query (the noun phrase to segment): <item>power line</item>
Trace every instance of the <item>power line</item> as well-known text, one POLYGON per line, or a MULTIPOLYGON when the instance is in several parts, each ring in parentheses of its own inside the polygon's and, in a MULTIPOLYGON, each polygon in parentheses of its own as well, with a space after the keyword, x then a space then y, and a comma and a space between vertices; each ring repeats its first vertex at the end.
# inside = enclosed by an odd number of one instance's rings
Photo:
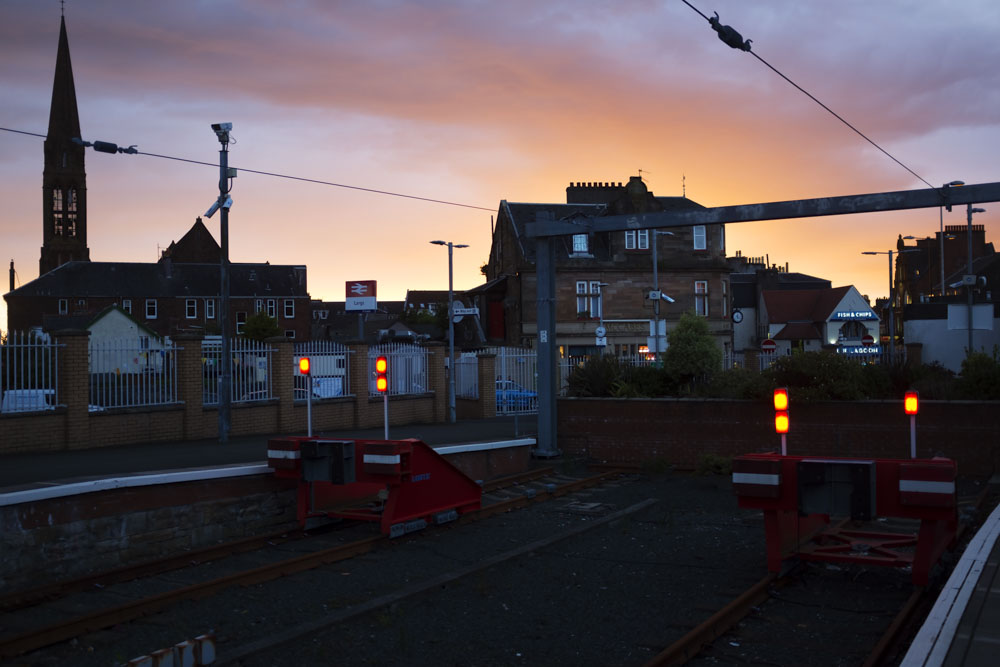
MULTIPOLYGON (((372 193, 452 206, 481 210, 492 212, 494 209, 480 206, 407 194, 372 188, 357 186, 310 178, 252 169, 236 167, 237 171, 278 178, 372 193)), ((217 168, 219 164, 142 151, 135 151, 135 154, 217 168)), ((47 135, 1 127, 0 130, 37 137, 47 138, 47 135)))
POLYGON ((931 188, 935 187, 867 136, 857 128, 765 60, 759 55, 751 50, 749 39, 743 42, 740 34, 729 26, 723 26, 719 23, 717 11, 714 18, 709 18, 687 0, 680 0, 694 11, 708 21, 719 34, 720 39, 732 47, 747 51, 775 73, 801 92, 807 96, 845 125, 916 178, 931 188))

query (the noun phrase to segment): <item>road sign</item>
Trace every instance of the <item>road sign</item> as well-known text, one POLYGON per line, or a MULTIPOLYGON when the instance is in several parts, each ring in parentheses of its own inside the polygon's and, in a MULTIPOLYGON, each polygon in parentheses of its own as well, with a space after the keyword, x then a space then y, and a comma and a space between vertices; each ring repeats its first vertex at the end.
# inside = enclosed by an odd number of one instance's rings
POLYGON ((863 346, 870 346, 874 344, 874 337, 869 334, 865 334, 861 340, 863 346))
POLYGON ((367 280, 363 281, 346 281, 346 288, 345 311, 374 311, 377 309, 376 292, 376 281, 372 280, 367 280))
POLYGON ((761 351, 767 353, 771 353, 776 351, 777 346, 775 341, 771 339, 767 339, 761 343, 761 351))
POLYGON ((595 345, 599 347, 603 347, 607 346, 607 338, 605 337, 595 337, 595 345))
POLYGON ((595 336, 599 338, 602 338, 606 336, 606 328, 603 326, 598 325, 595 330, 595 336))
POLYGON ((478 307, 465 307, 464 303, 456 299, 452 304, 452 318, 454 323, 459 323, 464 316, 473 315, 479 315, 478 307))

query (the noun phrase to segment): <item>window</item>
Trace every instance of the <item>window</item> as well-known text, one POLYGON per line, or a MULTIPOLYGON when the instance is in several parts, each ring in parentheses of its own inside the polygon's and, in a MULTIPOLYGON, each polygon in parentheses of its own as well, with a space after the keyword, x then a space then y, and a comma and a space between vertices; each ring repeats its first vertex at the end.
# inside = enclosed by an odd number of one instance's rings
POLYGON ((706 227, 703 225, 693 226, 693 250, 704 250, 707 248, 706 235, 706 227))
POLYGON ((242 334, 247 318, 247 312, 241 311, 236 313, 236 334, 242 334))
POLYGON ((293 330, 285 330, 284 333, 285 338, 290 339, 295 339, 295 331, 293 330))
POLYGON ((267 315, 273 319, 277 319, 276 308, 276 299, 267 299, 267 315))
POLYGON ((695 289, 695 314, 699 316, 708 317, 708 285, 707 281, 695 281, 694 285, 695 289))
POLYGON ((286 319, 290 319, 294 318, 295 314, 295 305, 293 299, 284 299, 284 316, 286 319))
POLYGON ((132 314, 132 303, 131 299, 122 299, 122 309, 125 313, 132 314))
POLYGON ((585 254, 589 252, 589 239, 587 234, 576 234, 572 236, 572 254, 585 254))
POLYGON ((186 299, 185 304, 185 313, 186 319, 197 319, 197 299, 186 299))
POLYGON ((68 313, 68 300, 64 298, 58 299, 58 312, 61 316, 68 313))
POLYGON ((154 299, 146 299, 145 304, 145 315, 146 319, 157 319, 157 301, 154 299))
POLYGON ((599 318, 601 315, 601 304, 600 289, 601 283, 598 281, 576 281, 577 307, 577 315, 585 315, 591 318, 599 318))
POLYGON ((625 246, 626 250, 649 250, 649 230, 642 229, 644 230, 631 230, 625 232, 625 246))
POLYGON ((205 299, 205 313, 206 319, 215 319, 215 309, 216 303, 214 299, 205 299))
POLYGON ((264 303, 262 299, 256 299, 255 302, 254 313, 258 313, 262 311, 264 307, 264 303))
POLYGON ((729 313, 728 294, 728 282, 724 278, 721 282, 722 288, 722 317, 728 317, 729 313))

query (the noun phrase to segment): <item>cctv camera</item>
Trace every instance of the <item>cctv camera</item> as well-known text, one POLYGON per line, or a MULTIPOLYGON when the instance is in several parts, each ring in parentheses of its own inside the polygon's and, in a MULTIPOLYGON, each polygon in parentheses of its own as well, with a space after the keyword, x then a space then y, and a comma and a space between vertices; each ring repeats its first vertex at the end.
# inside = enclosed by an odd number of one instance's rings
POLYGON ((232 130, 232 125, 231 121, 226 123, 217 123, 211 125, 212 129, 217 132, 227 132, 232 130))
POLYGON ((205 217, 211 218, 214 214, 219 208, 219 203, 217 199, 211 206, 205 214, 205 217))
POLYGON ((222 208, 228 211, 231 207, 233 203, 233 201, 232 197, 227 195, 227 196, 226 200, 222 203, 222 208))

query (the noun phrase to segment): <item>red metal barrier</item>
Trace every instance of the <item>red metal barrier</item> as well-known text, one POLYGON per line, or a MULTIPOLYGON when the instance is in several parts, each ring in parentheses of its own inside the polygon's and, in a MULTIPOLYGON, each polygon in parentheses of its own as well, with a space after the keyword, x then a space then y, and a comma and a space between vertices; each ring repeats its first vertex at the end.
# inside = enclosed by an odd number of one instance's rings
POLYGON ((740 507, 763 510, 767 544, 767 563, 769 571, 780 572, 783 559, 793 556, 806 560, 855 563, 901 567, 912 566, 912 578, 915 585, 926 586, 932 568, 945 550, 954 544, 957 529, 956 468, 954 461, 942 458, 917 460, 818 458, 767 453, 735 457, 733 467, 733 483, 740 507), (918 519, 920 527, 918 534, 908 534, 854 530, 844 521, 831 526, 831 516, 866 521, 878 516, 918 519))
POLYGON ((443 523, 457 518, 462 513, 479 509, 481 505, 481 487, 426 444, 415 439, 389 441, 379 440, 332 441, 318 437, 308 438, 289 437, 269 440, 268 461, 277 476, 299 479, 298 498, 298 519, 304 526, 308 519, 319 517, 337 517, 379 522, 383 534, 395 537, 424 527, 429 523, 443 523))

